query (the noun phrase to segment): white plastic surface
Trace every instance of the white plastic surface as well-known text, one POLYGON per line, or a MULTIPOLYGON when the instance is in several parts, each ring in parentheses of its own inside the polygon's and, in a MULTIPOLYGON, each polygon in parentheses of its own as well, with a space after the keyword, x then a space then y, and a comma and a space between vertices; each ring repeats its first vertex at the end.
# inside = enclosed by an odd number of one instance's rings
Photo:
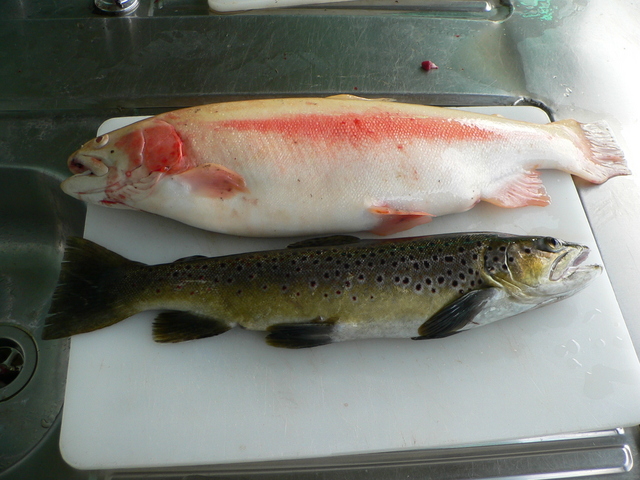
MULTIPOLYGON (((384 340, 348 342, 304 350, 283 350, 264 345, 262 333, 233 330, 217 337, 173 345, 155 344, 151 338, 152 312, 143 313, 106 329, 72 338, 61 438, 61 453, 72 466, 87 469, 209 464, 326 456, 350 453, 465 445, 640 424, 640 366, 605 272, 579 294, 560 303, 438 341, 384 340)), ((201 231, 167 219, 140 212, 89 206, 85 236, 131 259, 155 264, 194 254, 217 255, 287 246, 292 240, 237 238, 201 231)), ((570 175, 546 171, 542 177, 552 199, 552 206, 509 210, 482 203, 467 213, 443 217, 399 236, 482 230, 550 235, 591 246, 590 264, 601 260, 570 175)), ((483 110, 513 118, 541 122, 548 121, 541 111, 526 106, 483 110)), ((99 134, 123 125, 130 119, 114 119, 102 127, 99 134)))

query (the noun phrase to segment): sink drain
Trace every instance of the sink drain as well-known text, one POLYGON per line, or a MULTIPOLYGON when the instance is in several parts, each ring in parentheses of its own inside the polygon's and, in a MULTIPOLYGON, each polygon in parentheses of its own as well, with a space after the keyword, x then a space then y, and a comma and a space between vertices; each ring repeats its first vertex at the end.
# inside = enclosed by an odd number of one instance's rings
POLYGON ((35 370, 37 362, 37 351, 36 346, 31 336, 23 330, 11 325, 0 325, 0 401, 7 400, 16 394, 26 386, 30 380, 35 370))

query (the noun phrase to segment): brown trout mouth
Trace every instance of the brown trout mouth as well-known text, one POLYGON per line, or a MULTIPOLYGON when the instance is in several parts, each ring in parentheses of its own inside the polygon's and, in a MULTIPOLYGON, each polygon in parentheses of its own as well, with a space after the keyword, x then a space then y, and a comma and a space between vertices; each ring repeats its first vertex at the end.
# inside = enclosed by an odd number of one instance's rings
POLYGON ((94 156, 82 154, 76 152, 68 159, 67 164, 70 171, 76 175, 92 175, 100 177, 106 175, 108 172, 108 166, 100 159, 94 156))
POLYGON ((575 247, 568 249, 553 262, 549 274, 549 280, 554 281, 560 281, 566 279, 577 271, 586 269, 590 269, 590 266, 580 266, 587 258, 590 251, 588 247, 584 246, 575 246, 575 247))

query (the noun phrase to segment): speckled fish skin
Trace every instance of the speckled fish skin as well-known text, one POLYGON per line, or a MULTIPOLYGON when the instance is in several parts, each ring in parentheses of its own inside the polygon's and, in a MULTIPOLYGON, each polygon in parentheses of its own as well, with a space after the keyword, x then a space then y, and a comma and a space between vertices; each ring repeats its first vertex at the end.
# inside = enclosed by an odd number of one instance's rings
POLYGON ((95 138, 69 157, 68 164, 74 175, 62 183, 63 191, 81 200, 111 207, 136 209, 165 216, 202 229, 237 235, 267 237, 372 231, 383 236, 429 222, 434 217, 467 210, 482 200, 510 208, 550 203, 537 169, 559 169, 598 184, 614 176, 629 174, 623 155, 604 123, 582 124, 570 119, 541 125, 457 110, 343 96, 327 98, 295 98, 254 100, 207 105, 165 113, 95 138))
POLYGON ((288 249, 241 254, 214 258, 191 258, 160 265, 147 265, 129 261, 97 245, 82 239, 71 239, 44 334, 44 338, 57 338, 102 328, 141 311, 156 309, 170 310, 159 315, 154 325, 154 337, 159 342, 175 342, 216 335, 236 326, 269 332, 266 341, 274 346, 300 348, 359 338, 438 338, 504 318, 571 295, 585 286, 600 270, 600 266, 580 266, 588 253, 587 247, 547 237, 523 237, 486 233, 476 233, 387 240, 359 240, 354 237, 332 237, 295 244, 288 249))

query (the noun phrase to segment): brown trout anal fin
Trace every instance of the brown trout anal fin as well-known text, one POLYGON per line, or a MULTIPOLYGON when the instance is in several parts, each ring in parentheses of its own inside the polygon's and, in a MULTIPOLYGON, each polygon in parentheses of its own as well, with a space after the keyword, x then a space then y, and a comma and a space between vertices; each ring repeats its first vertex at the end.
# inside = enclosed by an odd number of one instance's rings
POLYGON ((215 336, 223 333, 232 328, 225 322, 190 312, 180 311, 166 311, 159 314, 156 318, 153 324, 153 338, 156 342, 163 343, 175 343, 215 336))
POLYGON ((550 199, 541 180, 539 172, 533 170, 519 172, 513 175, 507 180, 500 182, 504 186, 490 193, 481 199, 503 208, 517 208, 527 206, 546 206, 550 203, 550 199))
POLYGON ((311 322, 307 323, 286 323, 273 325, 267 329, 268 334, 265 340, 267 344, 275 347, 295 349, 306 348, 324 345, 332 343, 331 335, 334 328, 334 324, 330 322, 321 323, 319 322, 311 322))
POLYGON ((442 338, 452 335, 456 333, 474 319, 492 298, 499 293, 498 288, 487 288, 485 289, 471 291, 445 307, 421 325, 418 330, 419 336, 411 338, 415 340, 442 338))
POLYGON ((368 210, 380 218, 380 223, 370 231, 378 235, 389 235, 404 231, 429 222, 431 221, 434 215, 425 212, 415 211, 409 211, 397 210, 388 206, 373 206, 368 210))

